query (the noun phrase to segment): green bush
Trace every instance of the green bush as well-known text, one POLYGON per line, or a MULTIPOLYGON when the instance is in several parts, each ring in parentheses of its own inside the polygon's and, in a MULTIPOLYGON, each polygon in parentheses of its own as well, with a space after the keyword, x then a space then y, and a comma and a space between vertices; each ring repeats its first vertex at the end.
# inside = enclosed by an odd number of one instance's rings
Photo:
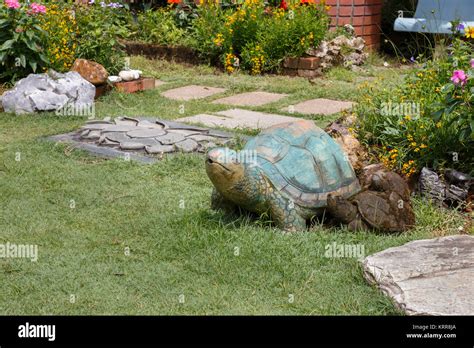
POLYGON ((225 19, 230 10, 221 9, 221 7, 212 3, 205 6, 199 6, 197 10, 197 17, 193 22, 191 35, 193 39, 191 46, 199 53, 200 57, 214 63, 218 62, 224 51, 223 47, 221 45, 223 42, 222 37, 222 33, 224 29, 225 19))
POLYGON ((327 14, 323 5, 310 4, 302 5, 298 2, 289 2, 287 10, 266 6, 264 2, 255 0, 245 0, 236 10, 224 9, 214 5, 202 6, 198 12, 199 17, 193 24, 198 51, 212 59, 218 57, 225 66, 228 72, 233 72, 237 66, 254 74, 278 69, 282 60, 286 57, 293 56, 301 56, 310 46, 317 46, 327 33, 329 23, 327 14))
POLYGON ((11 1, 0 4, 0 80, 10 81, 12 82, 33 72, 41 71, 48 63, 48 59, 44 53, 45 49, 46 37, 44 30, 40 26, 40 16, 42 16, 42 9, 39 10, 32 5, 25 4, 21 4, 17 1, 11 1))
POLYGON ((264 22, 264 27, 260 35, 260 40, 263 50, 267 56, 266 70, 274 70, 278 68, 282 60, 287 57, 301 57, 307 49, 311 47, 317 47, 328 32, 329 18, 325 10, 320 6, 308 5, 306 6, 291 6, 288 12, 281 9, 275 9, 271 15, 264 22))
POLYGON ((473 173, 474 162, 474 110, 473 106, 474 92, 473 43, 459 38, 455 38, 448 54, 435 60, 428 62, 408 75, 403 84, 395 88, 384 88, 383 81, 362 85, 361 101, 356 108, 359 119, 357 132, 359 137, 385 165, 400 172, 406 176, 411 176, 424 166, 436 168, 450 167, 473 173))
POLYGON ((131 37, 136 40, 148 43, 163 45, 185 45, 187 34, 185 29, 178 27, 175 20, 176 18, 174 13, 168 9, 162 9, 149 10, 139 13, 137 17, 137 20, 133 27, 133 33, 131 37))
POLYGON ((99 3, 94 3, 92 6, 76 6, 76 19, 78 30, 78 42, 76 54, 77 58, 82 58, 92 60, 101 64, 107 69, 110 74, 116 74, 123 68, 124 64, 123 58, 125 55, 120 44, 119 39, 128 37, 130 32, 129 23, 131 23, 131 16, 126 8, 117 8, 106 6, 102 7, 99 3))

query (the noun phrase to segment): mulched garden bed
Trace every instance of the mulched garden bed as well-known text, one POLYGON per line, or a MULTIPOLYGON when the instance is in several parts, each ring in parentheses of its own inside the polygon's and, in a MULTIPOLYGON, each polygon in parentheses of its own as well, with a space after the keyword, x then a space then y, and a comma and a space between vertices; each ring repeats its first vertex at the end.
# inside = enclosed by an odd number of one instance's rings
POLYGON ((128 41, 121 42, 125 45, 125 51, 130 55, 142 55, 154 59, 158 58, 176 62, 180 63, 195 64, 204 63, 198 56, 198 52, 188 47, 180 46, 164 46, 145 43, 136 42, 128 41))

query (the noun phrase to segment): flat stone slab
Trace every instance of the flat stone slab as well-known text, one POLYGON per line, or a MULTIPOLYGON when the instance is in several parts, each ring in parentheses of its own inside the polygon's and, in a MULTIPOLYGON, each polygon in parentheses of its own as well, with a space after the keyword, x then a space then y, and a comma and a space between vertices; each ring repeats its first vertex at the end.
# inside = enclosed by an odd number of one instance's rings
POLYGON ((283 108, 282 111, 293 113, 293 112, 308 115, 314 115, 318 114, 325 115, 329 115, 340 112, 344 110, 349 109, 355 104, 349 101, 342 101, 320 98, 317 99, 314 99, 305 101, 300 103, 283 108))
POLYGON ((225 92, 227 90, 223 88, 209 87, 207 86, 193 85, 186 86, 168 90, 161 93, 161 95, 169 99, 186 101, 196 99, 202 99, 216 94, 225 92))
POLYGON ((241 106, 259 106, 275 102, 289 95, 283 94, 272 93, 260 91, 253 92, 243 93, 231 96, 218 99, 211 103, 218 104, 223 104, 241 106))
POLYGON ((398 307, 410 315, 474 315, 474 236, 462 235, 457 235, 432 239, 413 241, 399 247, 394 247, 367 257, 363 261, 364 276, 370 282, 375 284, 387 295, 392 298, 398 307))
POLYGON ((181 152, 205 152, 212 147, 224 146, 233 140, 233 135, 222 131, 189 125, 173 121, 145 118, 118 117, 112 121, 108 120, 94 120, 88 122, 76 132, 49 137, 56 141, 73 143, 76 147, 84 149, 92 153, 103 157, 131 159, 147 163, 154 162, 145 158, 161 159, 163 154, 181 152))
POLYGON ((177 119, 181 122, 197 123, 212 127, 223 127, 233 129, 241 128, 242 129, 248 128, 253 129, 264 129, 277 124, 289 122, 302 119, 298 118, 280 115, 265 113, 240 109, 230 109, 224 111, 218 112, 214 115, 208 114, 201 114, 189 117, 177 119))

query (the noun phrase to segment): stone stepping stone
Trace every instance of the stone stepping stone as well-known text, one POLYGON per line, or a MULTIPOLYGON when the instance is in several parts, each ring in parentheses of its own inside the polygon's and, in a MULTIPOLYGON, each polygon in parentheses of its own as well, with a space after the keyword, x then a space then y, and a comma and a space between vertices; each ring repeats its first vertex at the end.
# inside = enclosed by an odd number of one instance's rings
POLYGON ((225 92, 227 90, 223 88, 210 87, 206 86, 194 85, 190 85, 182 87, 171 89, 161 93, 161 95, 169 99, 186 101, 196 99, 202 99, 216 94, 225 92))
POLYGON ((191 139, 186 139, 186 140, 176 143, 175 146, 180 150, 184 152, 190 152, 195 151, 198 147, 199 144, 195 141, 191 139))
POLYGON ((138 121, 136 120, 124 118, 116 118, 114 121, 116 125, 134 126, 136 126, 138 123, 138 121))
POLYGON ((82 133, 81 132, 81 137, 85 139, 99 139, 101 135, 101 131, 99 130, 87 130, 82 133), (84 133, 88 132, 87 133, 87 134, 84 133))
POLYGON ((184 140, 187 138, 185 136, 181 134, 168 132, 167 134, 157 137, 156 138, 160 143, 165 145, 169 144, 173 144, 184 140))
POLYGON ((281 94, 265 92, 259 91, 253 92, 243 93, 231 96, 218 99, 211 103, 218 104, 222 104, 242 106, 259 106, 275 102, 279 100, 288 96, 287 94, 281 94))
POLYGON ((167 127, 163 124, 160 124, 156 122, 152 122, 147 120, 140 120, 138 124, 139 127, 147 128, 160 129, 164 129, 167 127))
POLYGON ((302 102, 295 105, 291 105, 280 110, 285 112, 305 114, 308 115, 317 115, 315 114, 329 115, 340 112, 344 110, 349 109, 353 107, 354 103, 349 101, 342 101, 319 98, 302 102))
POLYGON ((165 145, 157 144, 159 145, 147 146, 145 149, 147 153, 152 154, 160 154, 173 152, 175 151, 175 147, 172 145, 165 145))
POLYGON ((110 125, 102 129, 102 131, 103 133, 108 132, 128 132, 137 128, 136 126, 130 125, 110 125))
POLYGON ((198 142, 207 141, 219 141, 216 138, 208 135, 192 135, 188 137, 198 142))
POLYGON ((299 118, 291 117, 281 115, 271 114, 240 109, 230 109, 225 111, 217 112, 216 115, 203 114, 177 119, 182 122, 200 123, 210 127, 223 127, 233 129, 241 128, 264 129, 277 124, 289 122, 302 119, 299 118))
POLYGON ((369 282, 374 283, 387 295, 392 298, 396 305, 410 315, 474 315, 474 236, 462 235, 457 235, 432 239, 413 241, 399 247, 394 247, 367 257, 363 261, 364 276, 369 282))
POLYGON ((135 129, 138 127, 134 127, 134 130, 127 131, 127 135, 132 138, 151 138, 161 136, 167 134, 165 133, 167 132, 160 128, 158 129, 149 129, 145 128, 139 129, 135 129))
POLYGON ((120 148, 123 150, 141 150, 145 148, 145 144, 140 143, 131 141, 126 142, 120 143, 120 148))
POLYGON ((130 137, 123 133, 118 133, 120 132, 115 133, 111 132, 104 135, 103 136, 110 141, 118 143, 129 141, 131 141, 130 137))
POLYGON ((182 129, 172 129, 174 130, 169 130, 168 133, 173 133, 180 134, 186 137, 192 135, 197 135, 202 134, 202 132, 190 130, 182 129))

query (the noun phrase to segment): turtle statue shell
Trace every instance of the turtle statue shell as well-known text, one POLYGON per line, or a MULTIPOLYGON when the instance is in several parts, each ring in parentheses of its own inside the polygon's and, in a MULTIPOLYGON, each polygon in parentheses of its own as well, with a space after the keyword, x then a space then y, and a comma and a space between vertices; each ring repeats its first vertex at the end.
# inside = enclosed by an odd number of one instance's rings
POLYGON ((211 197, 211 208, 233 211, 241 208, 259 214, 268 213, 274 223, 285 231, 296 231, 305 229, 308 221, 325 211, 328 195, 333 194, 346 199, 360 191, 360 186, 350 162, 338 144, 321 129, 315 126, 313 122, 305 120, 276 125, 265 130, 253 139, 249 140, 243 150, 239 152, 225 148, 214 148, 208 152, 206 160, 206 171, 215 188, 211 197))
POLYGON ((359 182, 347 157, 338 144, 326 133, 311 121, 301 121, 278 125, 268 128, 247 143, 244 149, 248 153, 256 153, 258 165, 275 187, 278 190, 300 205, 311 209, 325 207, 327 203, 327 194, 340 195, 347 198, 360 191, 359 182))

